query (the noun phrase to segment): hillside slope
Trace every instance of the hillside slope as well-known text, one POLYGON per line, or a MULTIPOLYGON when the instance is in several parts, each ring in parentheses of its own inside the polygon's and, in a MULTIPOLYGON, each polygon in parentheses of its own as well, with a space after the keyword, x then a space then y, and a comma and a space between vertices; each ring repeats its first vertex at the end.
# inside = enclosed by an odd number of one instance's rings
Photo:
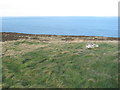
POLYGON ((40 39, 32 39, 31 38, 27 39, 14 40, 10 41, 2 42, 3 48, 2 56, 3 68, 3 84, 2 84, 4 88, 113 88, 117 87, 118 83, 118 52, 117 43, 116 41, 112 42, 100 41, 99 42, 90 40, 88 41, 84 41, 73 38, 74 40, 70 39, 66 40, 65 38, 55 37, 36 37, 40 39), (100 46, 97 48, 87 49, 85 44, 92 42, 100 46))

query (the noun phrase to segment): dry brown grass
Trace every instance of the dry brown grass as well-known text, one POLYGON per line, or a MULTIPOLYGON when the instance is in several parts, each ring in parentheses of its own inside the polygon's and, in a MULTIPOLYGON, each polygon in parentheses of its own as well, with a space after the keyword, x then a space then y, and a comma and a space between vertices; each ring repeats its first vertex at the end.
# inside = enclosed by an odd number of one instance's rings
MULTIPOLYGON (((14 56, 22 54, 33 51, 39 48, 43 47, 47 47, 47 45, 41 45, 29 44, 25 44, 25 43, 15 46, 14 43, 15 42, 17 41, 8 41, 6 42, 2 42, 2 44, 3 48, 1 49, 3 49, 2 52, 5 56, 12 56, 10 55, 14 56), (10 48, 12 49, 7 49, 10 48), (14 48, 15 48, 15 49, 14 50, 14 48)), ((16 40, 19 41, 24 41, 22 40, 16 40)))

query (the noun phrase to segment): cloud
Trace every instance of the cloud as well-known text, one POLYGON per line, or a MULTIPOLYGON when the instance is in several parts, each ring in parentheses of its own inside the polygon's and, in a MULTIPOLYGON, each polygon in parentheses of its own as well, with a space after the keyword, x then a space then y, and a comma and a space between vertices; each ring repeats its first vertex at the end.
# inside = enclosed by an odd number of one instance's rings
POLYGON ((1 1, 0 2, 0 16, 117 16, 118 14, 118 1, 120 0, 3 0, 1 1))

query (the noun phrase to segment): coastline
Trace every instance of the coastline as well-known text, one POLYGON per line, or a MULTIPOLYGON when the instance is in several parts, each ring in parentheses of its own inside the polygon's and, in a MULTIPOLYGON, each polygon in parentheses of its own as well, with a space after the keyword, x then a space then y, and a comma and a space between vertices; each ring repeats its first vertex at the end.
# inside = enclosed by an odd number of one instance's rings
POLYGON ((90 41, 119 41, 120 39, 120 38, 114 37, 110 37, 96 36, 82 36, 68 35, 51 35, 47 34, 49 35, 45 34, 30 34, 22 33, 8 32, 0 32, 1 37, 2 35, 2 40, 1 38, 2 42, 7 41, 15 40, 24 39, 30 39, 39 40, 41 36, 42 37, 52 38, 50 39, 54 38, 58 39, 59 38, 60 40, 60 37, 62 41, 73 41, 77 40, 90 41))

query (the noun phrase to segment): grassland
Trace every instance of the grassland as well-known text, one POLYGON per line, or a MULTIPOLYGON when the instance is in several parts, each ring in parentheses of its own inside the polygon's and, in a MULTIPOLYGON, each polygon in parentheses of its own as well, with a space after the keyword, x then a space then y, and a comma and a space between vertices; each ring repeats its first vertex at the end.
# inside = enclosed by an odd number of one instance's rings
POLYGON ((34 39, 25 39, 10 41, 2 42, 3 48, 2 64, 3 68, 3 72, 2 74, 3 80, 2 84, 3 88, 114 88, 118 87, 118 52, 117 41, 83 41, 81 40, 65 41, 58 39, 56 39, 57 37, 53 39, 49 38, 40 37, 40 39, 32 40, 34 39), (88 42, 93 42, 99 45, 99 47, 98 48, 88 49, 85 47, 88 42))

